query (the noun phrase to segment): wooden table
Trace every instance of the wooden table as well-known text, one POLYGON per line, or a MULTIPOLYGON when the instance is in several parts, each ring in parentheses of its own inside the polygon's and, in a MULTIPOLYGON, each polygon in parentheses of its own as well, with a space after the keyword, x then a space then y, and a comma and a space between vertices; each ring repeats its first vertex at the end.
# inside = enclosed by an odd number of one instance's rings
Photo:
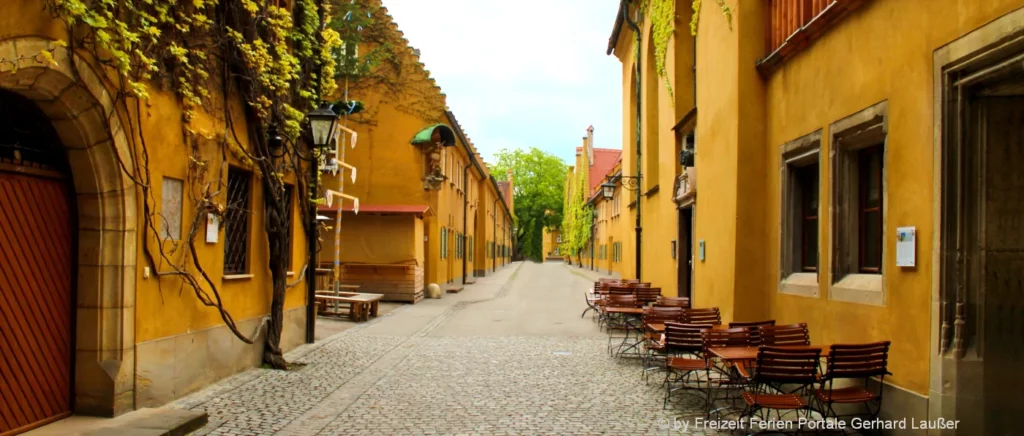
MULTIPOLYGON (((665 333, 665 323, 646 323, 647 328, 655 332, 660 333, 665 333)), ((728 326, 722 325, 712 325, 711 330, 724 330, 728 329, 728 326)))
POLYGON ((379 302, 383 294, 340 292, 335 295, 330 291, 317 291, 316 299, 324 305, 321 313, 338 315, 342 314, 336 306, 340 303, 345 303, 349 304, 350 309, 348 313, 349 317, 355 322, 367 320, 378 315, 379 302), (328 305, 333 305, 335 310, 331 311, 327 310, 328 305))
POLYGON ((644 310, 643 308, 619 307, 608 307, 606 306, 604 310, 608 313, 630 315, 642 315, 644 310))
MULTIPOLYGON (((712 347, 707 349, 711 354, 725 361, 749 361, 756 360, 759 351, 759 347, 712 347)), ((811 345, 809 346, 795 345, 793 346, 780 346, 780 348, 784 348, 796 350, 802 350, 821 349, 821 357, 828 357, 830 349, 828 345, 811 345)))

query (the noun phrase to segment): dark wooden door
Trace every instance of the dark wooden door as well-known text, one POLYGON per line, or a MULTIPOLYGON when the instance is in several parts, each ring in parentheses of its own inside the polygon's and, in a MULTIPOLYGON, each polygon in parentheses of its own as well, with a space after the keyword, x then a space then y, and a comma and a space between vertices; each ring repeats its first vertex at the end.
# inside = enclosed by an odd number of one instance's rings
POLYGON ((0 166, 0 434, 17 433, 70 414, 71 406, 72 319, 73 229, 68 189, 65 180, 10 172, 6 172, 0 166))
POLYGON ((678 231, 677 262, 678 276, 677 280, 678 286, 678 297, 683 297, 692 298, 692 262, 693 256, 692 229, 693 209, 688 207, 679 209, 678 224, 678 231))
POLYGON ((980 230, 982 275, 981 293, 983 304, 982 352, 984 369, 985 433, 991 435, 1019 434, 1020 430, 1019 418, 1024 414, 1024 405, 1018 396, 1024 391, 1024 378, 1021 373, 1024 357, 1024 97, 998 97, 979 100, 981 108, 983 173, 982 203, 983 226, 980 230))

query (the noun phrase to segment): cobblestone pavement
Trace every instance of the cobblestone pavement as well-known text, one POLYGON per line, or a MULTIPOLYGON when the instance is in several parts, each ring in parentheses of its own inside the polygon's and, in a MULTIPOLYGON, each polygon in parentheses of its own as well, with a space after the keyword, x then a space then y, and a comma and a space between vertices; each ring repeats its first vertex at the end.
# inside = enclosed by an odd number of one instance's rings
MULTIPOLYGON (((589 318, 581 319, 583 290, 589 281, 562 264, 513 265, 466 288, 462 293, 399 308, 389 315, 341 333, 313 346, 303 347, 286 356, 293 362, 307 364, 300 370, 284 372, 258 369, 242 373, 169 405, 170 407, 207 410, 211 421, 198 434, 226 435, 273 434, 309 435, 476 434, 680 434, 672 426, 700 415, 698 401, 687 398, 663 411, 662 390, 654 381, 649 387, 641 380, 639 363, 607 356, 606 337, 589 318)), ((686 434, 714 434, 709 430, 695 431, 686 434)))

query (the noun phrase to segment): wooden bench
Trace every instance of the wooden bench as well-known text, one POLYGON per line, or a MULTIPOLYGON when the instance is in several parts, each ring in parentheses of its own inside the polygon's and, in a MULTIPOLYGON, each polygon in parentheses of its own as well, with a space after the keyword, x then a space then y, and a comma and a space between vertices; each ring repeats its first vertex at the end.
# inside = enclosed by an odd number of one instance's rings
POLYGON ((372 317, 376 317, 378 314, 379 300, 384 296, 381 294, 353 293, 344 292, 334 295, 333 291, 317 291, 316 299, 319 313, 330 315, 347 315, 355 322, 365 321, 372 317), (341 313, 338 306, 343 304, 348 305, 348 313, 341 313), (333 311, 328 306, 334 306, 333 311))

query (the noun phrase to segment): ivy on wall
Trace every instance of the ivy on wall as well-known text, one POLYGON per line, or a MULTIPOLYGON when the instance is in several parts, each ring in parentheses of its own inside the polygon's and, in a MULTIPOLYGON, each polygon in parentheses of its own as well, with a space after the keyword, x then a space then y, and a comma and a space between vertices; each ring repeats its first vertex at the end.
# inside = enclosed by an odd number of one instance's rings
MULTIPOLYGON (((697 34, 699 22, 699 17, 702 5, 702 0, 692 0, 692 7, 693 13, 691 18, 690 27, 691 35, 696 36, 697 34)), ((715 0, 720 9, 722 14, 726 19, 729 29, 732 30, 732 10, 726 5, 725 0, 715 0)))

